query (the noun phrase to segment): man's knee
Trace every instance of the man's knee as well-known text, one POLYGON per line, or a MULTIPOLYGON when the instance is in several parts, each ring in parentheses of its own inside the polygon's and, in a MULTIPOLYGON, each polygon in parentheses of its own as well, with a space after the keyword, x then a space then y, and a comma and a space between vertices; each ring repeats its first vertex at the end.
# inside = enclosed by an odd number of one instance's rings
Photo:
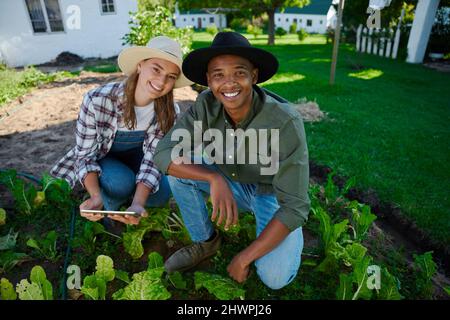
POLYGON ((280 265, 274 267, 273 263, 267 263, 261 262, 263 263, 256 263, 257 273, 262 282, 268 287, 274 290, 278 290, 286 286, 292 282, 297 274, 298 268, 288 270, 280 265))

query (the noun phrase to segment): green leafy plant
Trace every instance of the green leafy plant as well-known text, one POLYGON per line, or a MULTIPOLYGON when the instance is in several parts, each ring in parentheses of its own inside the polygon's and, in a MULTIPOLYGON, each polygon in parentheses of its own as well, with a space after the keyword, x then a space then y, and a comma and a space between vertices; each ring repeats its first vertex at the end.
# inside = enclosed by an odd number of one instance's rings
POLYGON ((72 243, 74 247, 81 247, 88 255, 94 254, 96 247, 97 240, 97 236, 101 234, 106 234, 121 239, 115 235, 106 232, 104 226, 96 222, 86 221, 83 227, 83 230, 81 235, 74 238, 72 243))
POLYGON ((360 204, 356 201, 352 201, 348 207, 352 210, 352 218, 351 220, 352 224, 352 228, 354 231, 354 236, 355 240, 359 241, 363 241, 366 237, 369 229, 372 224, 376 219, 375 215, 371 213, 371 208, 367 205, 360 204))
POLYGON ((57 235, 56 231, 52 230, 47 233, 46 236, 40 239, 35 239, 31 238, 26 242, 27 246, 35 249, 41 257, 45 258, 55 263, 60 257, 58 253, 56 245, 57 241, 57 235))
POLYGON ((2 237, 0 237, 0 250, 7 250, 12 249, 15 247, 17 239, 19 233, 17 232, 13 232, 13 229, 10 229, 9 233, 6 235, 2 237))
POLYGON ((300 42, 301 42, 307 38, 308 34, 306 30, 302 28, 297 31, 297 35, 300 42))
POLYGON ((297 22, 296 24, 295 22, 291 24, 289 28, 289 33, 291 34, 295 34, 297 31, 297 22))
POLYGON ((17 299, 17 295, 12 284, 10 283, 8 279, 4 278, 1 278, 0 281, 0 300, 15 300, 17 299))
POLYGON ((263 34, 263 30, 259 27, 255 25, 251 24, 250 24, 248 25, 247 26, 247 30, 246 28, 247 33, 248 33, 254 36, 255 40, 259 35, 261 35, 263 34))
POLYGON ((206 32, 212 36, 214 36, 218 33, 218 29, 216 25, 214 24, 210 25, 206 27, 206 32))
POLYGON ((30 260, 30 257, 24 253, 20 253, 14 252, 10 250, 6 250, 8 251, 4 251, 0 252, 0 274, 8 272, 12 269, 17 265, 23 262, 30 260))
POLYGON ((94 300, 106 300, 106 287, 108 282, 112 281, 115 277, 115 273, 113 261, 110 257, 103 255, 99 255, 96 260, 96 271, 94 274, 86 276, 83 281, 83 286, 81 287, 81 291, 87 299, 94 300))
POLYGON ((416 287, 417 293, 421 298, 426 299, 431 299, 433 295, 433 286, 432 279, 435 274, 437 270, 436 264, 433 260, 432 251, 420 255, 413 254, 414 262, 414 268, 416 272, 416 287))
POLYGON ((283 36, 287 34, 286 30, 283 29, 285 28, 279 27, 277 29, 276 27, 275 33, 277 36, 281 38, 283 36))
POLYGON ((210 293, 220 300, 230 300, 239 298, 239 299, 243 300, 245 296, 245 291, 242 287, 232 280, 228 278, 225 278, 219 275, 202 272, 195 272, 195 287, 197 291, 203 287, 207 289, 209 293, 210 293))
POLYGON ((165 35, 178 41, 182 48, 183 54, 187 54, 191 49, 193 31, 192 27, 180 28, 176 28, 172 23, 172 13, 166 8, 162 6, 156 6, 152 7, 148 7, 146 11, 142 11, 131 14, 131 18, 129 22, 130 30, 123 38, 124 44, 137 45, 145 46, 151 38, 161 35, 165 35))
POLYGON ((14 170, 9 170, 5 171, 0 171, 0 183, 6 186, 13 196, 15 201, 15 205, 18 212, 27 214, 31 214, 33 207, 33 203, 37 193, 35 187, 31 184, 26 185, 24 181, 17 177, 17 172, 14 170))
POLYGON ((132 276, 132 281, 124 288, 117 291, 112 296, 114 300, 166 300, 170 298, 171 294, 166 288, 162 280, 162 276, 164 272, 163 261, 161 256, 157 252, 152 252, 148 258, 149 263, 147 271, 136 273, 132 276))
POLYGON ((46 274, 44 270, 41 266, 36 266, 32 268, 30 276, 31 283, 26 279, 21 280, 16 287, 16 291, 20 300, 53 300, 53 288, 51 284, 47 279, 46 274))

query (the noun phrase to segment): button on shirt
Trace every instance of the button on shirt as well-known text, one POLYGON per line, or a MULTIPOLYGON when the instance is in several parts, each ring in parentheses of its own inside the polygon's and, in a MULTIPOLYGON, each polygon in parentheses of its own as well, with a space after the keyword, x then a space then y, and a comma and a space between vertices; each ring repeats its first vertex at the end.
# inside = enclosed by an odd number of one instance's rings
MULTIPOLYGON (((261 175, 261 169, 268 167, 259 162, 254 165, 248 161, 242 164, 236 161, 237 156, 242 151, 247 161, 252 156, 261 156, 259 149, 256 155, 247 143, 242 145, 235 145, 234 153, 228 149, 232 146, 227 146, 223 152, 223 160, 216 163, 220 170, 232 180, 243 183, 252 183, 257 184, 257 193, 275 193, 280 207, 274 216, 292 231, 301 226, 307 221, 310 207, 310 202, 308 197, 309 171, 308 154, 304 126, 301 116, 286 100, 267 90, 262 89, 255 85, 253 91, 252 104, 249 112, 245 119, 236 125, 236 130, 241 129, 246 132, 250 129, 256 129, 256 133, 261 129, 278 129, 279 135, 279 166, 276 173, 268 175, 261 175)), ((198 122, 200 122, 203 134, 207 129, 218 129, 224 136, 235 135, 231 120, 221 104, 214 96, 210 90, 205 90, 198 97, 193 107, 186 112, 167 135, 160 141, 155 151, 154 160, 157 166, 166 174, 170 164, 172 149, 179 143, 178 139, 171 140, 173 130, 186 129, 194 137, 194 128, 198 129, 198 122)), ((267 150, 271 150, 271 144, 270 133, 267 137, 267 150)), ((195 145, 194 138, 191 144, 195 145)))

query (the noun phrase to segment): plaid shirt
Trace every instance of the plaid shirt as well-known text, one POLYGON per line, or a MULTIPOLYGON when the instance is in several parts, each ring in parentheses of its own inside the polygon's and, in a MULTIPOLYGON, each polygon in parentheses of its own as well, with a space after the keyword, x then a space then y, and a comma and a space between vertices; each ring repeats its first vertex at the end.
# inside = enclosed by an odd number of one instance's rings
MULTIPOLYGON (((97 172, 101 175, 101 168, 97 161, 106 156, 110 150, 117 132, 119 123, 122 118, 125 97, 124 92, 125 82, 113 82, 99 87, 88 92, 84 97, 81 107, 76 126, 76 146, 69 151, 62 159, 57 162, 50 172, 52 176, 67 180, 72 188, 75 186, 77 179, 82 185, 86 175, 90 172, 97 172)), ((153 156, 156 146, 163 135, 157 122, 155 117, 147 130, 143 145, 144 156, 138 173, 136 177, 136 183, 141 182, 150 188, 154 194, 158 189, 162 173, 158 170, 153 161, 153 156)), ((177 116, 180 111, 178 106, 175 103, 175 109, 177 116)))

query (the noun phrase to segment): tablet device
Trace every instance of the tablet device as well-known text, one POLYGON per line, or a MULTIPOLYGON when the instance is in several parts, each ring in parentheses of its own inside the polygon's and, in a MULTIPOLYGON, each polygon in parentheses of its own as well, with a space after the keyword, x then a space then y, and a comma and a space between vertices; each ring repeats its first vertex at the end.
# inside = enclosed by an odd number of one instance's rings
POLYGON ((101 215, 105 216, 112 215, 129 215, 140 216, 140 213, 129 211, 119 211, 101 210, 96 210, 80 209, 81 213, 102 214, 101 215))

